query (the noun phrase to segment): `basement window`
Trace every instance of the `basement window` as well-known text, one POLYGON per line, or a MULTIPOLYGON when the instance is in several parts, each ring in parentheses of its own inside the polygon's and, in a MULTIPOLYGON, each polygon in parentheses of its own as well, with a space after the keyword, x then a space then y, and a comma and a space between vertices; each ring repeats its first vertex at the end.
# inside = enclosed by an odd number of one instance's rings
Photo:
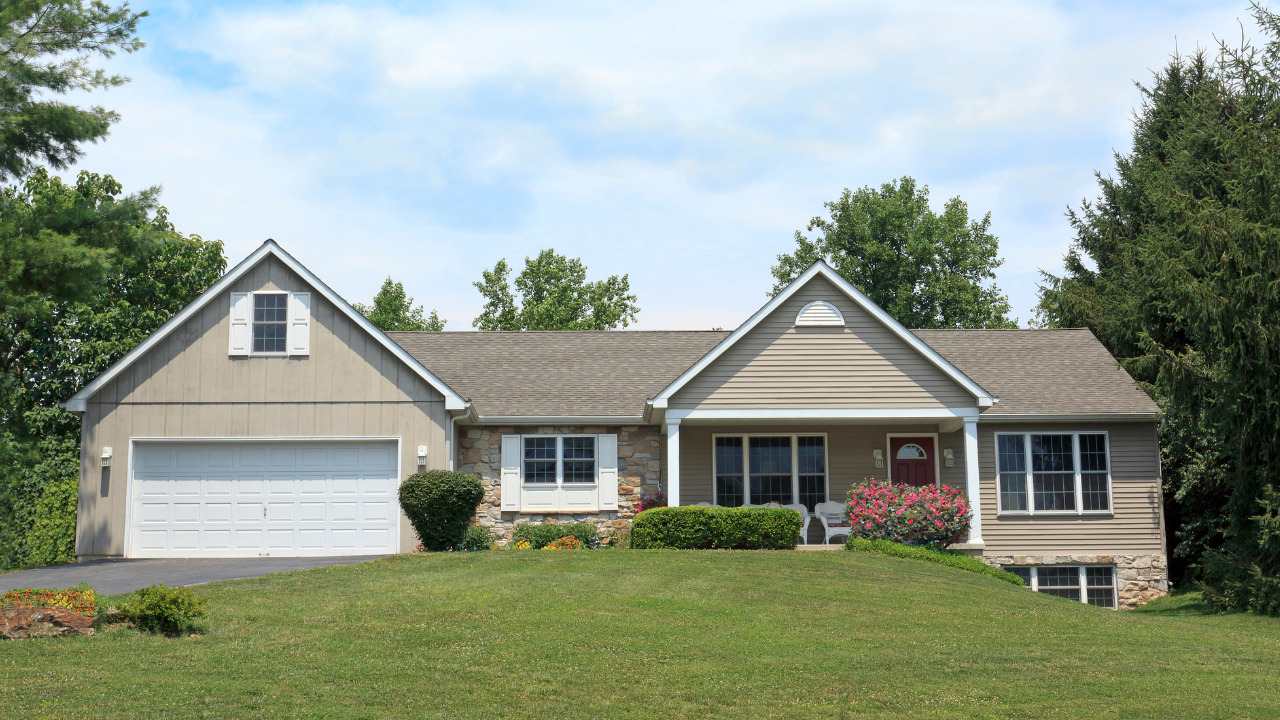
POLYGON ((1116 609, 1116 593, 1115 570, 1114 566, 1004 566, 1003 569, 1021 577, 1028 587, 1034 591, 1101 607, 1116 609))

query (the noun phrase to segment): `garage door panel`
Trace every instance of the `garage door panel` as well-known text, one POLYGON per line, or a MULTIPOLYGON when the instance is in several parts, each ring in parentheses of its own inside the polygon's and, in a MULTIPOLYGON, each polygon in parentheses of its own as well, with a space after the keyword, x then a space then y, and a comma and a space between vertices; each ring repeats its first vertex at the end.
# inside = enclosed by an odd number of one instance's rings
POLYGON ((205 521, 209 523, 230 523, 232 520, 232 504, 228 502, 208 502, 204 504, 205 521))
POLYGON ((140 443, 135 445, 130 556, 163 557, 356 554, 396 552, 399 515, 394 496, 398 482, 394 442, 325 442, 307 443, 140 443))

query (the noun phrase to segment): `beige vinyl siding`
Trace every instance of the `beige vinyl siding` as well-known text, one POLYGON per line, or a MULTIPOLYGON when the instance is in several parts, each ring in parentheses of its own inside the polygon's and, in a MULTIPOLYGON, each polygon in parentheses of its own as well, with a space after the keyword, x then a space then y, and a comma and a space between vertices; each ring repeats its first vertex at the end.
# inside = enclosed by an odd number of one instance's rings
POLYGON ((985 555, 1003 555, 1021 553, 1136 554, 1163 553, 1162 506, 1156 423, 1150 422, 1067 424, 1061 423, 1011 423, 979 422, 979 458, 985 555), (1049 517, 997 517, 995 433, 1015 433, 1096 432, 1108 432, 1111 469, 1113 516, 1049 517))
MULTIPOLYGON (((831 425, 822 427, 796 426, 727 425, 723 426, 695 425, 682 425, 680 431, 680 469, 681 503, 687 505, 703 502, 714 502, 714 485, 712 476, 713 436, 721 434, 827 434, 829 500, 843 502, 854 483, 869 478, 886 479, 888 471, 887 434, 936 433, 936 426, 908 425, 831 425), (876 448, 882 449, 886 457, 886 467, 876 468, 871 451, 876 448)), ((937 447, 939 472, 942 482, 956 488, 965 489, 963 431, 948 433, 939 433, 937 447), (955 460, 953 467, 947 467, 939 454, 947 447, 953 450, 955 460)))
POLYGON ((824 278, 818 276, 792 296, 673 396, 668 406, 675 409, 782 408, 911 408, 974 407, 976 398, 824 278), (845 317, 846 327, 794 327, 795 316, 805 304, 821 300, 835 305, 845 317))
MULTIPOLYGON (((312 291, 310 355, 301 357, 234 357, 228 355, 229 295, 217 298, 90 398, 82 422, 82 457, 76 552, 78 556, 115 556, 124 550, 130 438, 243 438, 376 437, 401 438, 401 470, 404 475, 416 471, 416 446, 428 445, 428 467, 445 468, 449 454, 444 429, 448 420, 442 395, 274 257, 269 257, 237 281, 228 292, 264 290, 312 291), (112 467, 101 469, 97 454, 105 447, 113 447, 112 467)), ((414 534, 402 516, 401 549, 412 549, 414 534)))

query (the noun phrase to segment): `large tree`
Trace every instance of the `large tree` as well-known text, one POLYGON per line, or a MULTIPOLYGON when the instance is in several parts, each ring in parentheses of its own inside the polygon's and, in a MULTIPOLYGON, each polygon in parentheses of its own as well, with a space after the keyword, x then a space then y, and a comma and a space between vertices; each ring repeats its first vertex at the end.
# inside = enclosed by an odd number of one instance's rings
POLYGON ((374 326, 384 331, 442 331, 447 321, 440 318, 435 309, 431 310, 429 316, 424 316, 424 309, 422 305, 414 306, 412 297, 408 297, 402 283, 393 281, 389 276, 369 306, 356 302, 353 307, 369 319, 374 326))
POLYGON ((473 283, 487 301, 482 312, 472 323, 479 330, 606 330, 628 325, 635 321, 638 310, 635 295, 630 293, 628 275, 612 276, 604 280, 588 282, 586 278, 587 269, 580 259, 570 259, 547 248, 535 258, 525 258, 525 267, 515 279, 513 293, 509 277, 511 269, 503 258, 490 270, 482 272, 483 280, 473 283))
POLYGON ((135 252, 120 255, 91 296, 72 300, 42 294, 35 314, 17 306, 0 309, 0 499, 0 567, 71 561, 79 466, 79 421, 59 405, 145 338, 220 277, 225 268, 221 244, 175 232, 163 207, 129 201, 112 178, 83 173, 74 186, 37 170, 20 188, 6 192, 7 209, 2 217, 19 228, 36 227, 46 236, 150 236, 135 252))
POLYGON ((1016 328, 1016 321, 1008 319, 1009 301, 993 283, 995 269, 1003 263, 998 256, 998 239, 990 233, 990 213, 979 220, 970 220, 967 205, 957 197, 947 200, 940 215, 930 209, 928 186, 918 186, 910 176, 897 181, 886 183, 877 189, 867 186, 853 192, 846 188, 837 201, 824 203, 829 217, 815 216, 806 229, 817 234, 812 239, 797 230, 795 252, 778 256, 778 264, 771 270, 777 280, 772 293, 777 293, 815 262, 822 259, 905 326, 913 328, 1016 328))
POLYGON ((1207 596, 1216 606, 1280 613, 1280 502, 1280 458, 1271 450, 1280 438, 1280 56, 1280 18, 1256 5, 1253 14, 1270 40, 1265 48, 1220 46, 1215 57, 1176 58, 1156 76, 1137 115, 1132 151, 1116 156, 1115 177, 1099 177, 1100 198, 1069 214, 1077 235, 1061 276, 1046 275, 1039 312, 1048 325, 1087 325, 1143 381, 1167 414, 1163 434, 1167 497, 1179 554, 1196 556, 1207 596))

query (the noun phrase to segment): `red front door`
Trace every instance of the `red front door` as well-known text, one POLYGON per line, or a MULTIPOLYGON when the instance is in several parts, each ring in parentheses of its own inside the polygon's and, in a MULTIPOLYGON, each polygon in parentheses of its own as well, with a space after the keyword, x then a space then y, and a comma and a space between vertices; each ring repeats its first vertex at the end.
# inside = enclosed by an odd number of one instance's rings
POLYGON ((934 452, 935 452, 933 437, 891 437, 889 445, 891 464, 891 479, 893 483, 917 486, 935 485, 936 481, 934 452))

